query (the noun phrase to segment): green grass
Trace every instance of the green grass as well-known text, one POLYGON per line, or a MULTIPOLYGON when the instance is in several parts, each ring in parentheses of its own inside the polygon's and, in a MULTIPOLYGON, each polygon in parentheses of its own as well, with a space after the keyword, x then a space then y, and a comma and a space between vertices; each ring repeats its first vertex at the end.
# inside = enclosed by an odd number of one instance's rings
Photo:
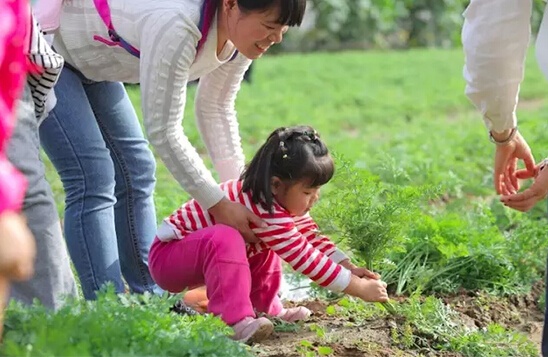
MULTIPOLYGON (((493 146, 487 139, 486 130, 479 114, 464 95, 464 81, 462 77, 463 56, 461 50, 413 50, 409 51, 300 54, 268 57, 257 61, 252 85, 244 83, 237 99, 237 109, 244 149, 248 161, 268 134, 278 126, 305 123, 314 125, 333 152, 342 156, 356 167, 378 176, 386 183, 435 187, 444 193, 449 202, 435 207, 440 215, 435 218, 439 227, 434 227, 426 221, 417 223, 421 232, 444 232, 445 236, 456 234, 461 241, 472 235, 486 237, 493 229, 510 234, 509 226, 524 238, 536 237, 543 229, 545 222, 535 220, 546 212, 545 204, 540 204, 532 214, 524 215, 511 212, 495 202, 492 181, 493 146), (478 200, 485 206, 477 207, 478 200)), ((529 56, 518 113, 520 128, 539 161, 547 153, 548 143, 542 138, 548 129, 548 122, 542 118, 548 104, 544 99, 547 93, 546 81, 538 70, 533 56, 529 56)), ((158 220, 162 220, 189 197, 158 159, 156 202, 158 220)), ((192 86, 189 91, 183 126, 188 136, 211 167, 195 124, 193 99, 196 87, 192 86)), ((513 245, 528 261, 543 262, 543 245, 538 240, 521 248, 518 241, 513 245)), ((62 185, 48 162, 47 176, 51 181, 61 214, 63 209, 62 185)), ((130 87, 129 92, 140 116, 140 96, 138 87, 130 87)), ((497 249, 494 244, 480 245, 474 250, 497 249)), ((536 264, 536 269, 541 269, 544 264, 536 264)), ((506 239, 499 235, 497 242, 506 239)), ((327 185, 326 192, 333 188, 327 185)))
MULTIPOLYGON (((459 249, 470 236, 483 237, 486 241, 466 249, 473 251, 499 249, 495 243, 506 239, 500 234, 492 241, 488 234, 500 231, 510 236, 509 226, 520 240, 535 238, 533 242, 520 247, 519 241, 511 243, 517 258, 535 262, 535 270, 543 269, 544 254, 538 233, 543 231, 545 222, 535 220, 547 210, 542 203, 532 214, 524 215, 511 212, 495 202, 492 181, 493 146, 487 139, 486 130, 479 114, 464 95, 464 81, 462 77, 463 56, 461 50, 412 50, 408 51, 299 54, 267 57, 257 61, 252 85, 244 83, 238 96, 236 104, 244 150, 248 161, 271 131, 278 126, 305 123, 314 125, 333 152, 342 156, 356 167, 377 175, 386 183, 435 187, 444 193, 449 203, 435 206, 438 211, 433 223, 428 223, 428 218, 419 218, 412 228, 419 232, 442 232, 438 245, 453 244, 459 249), (495 223, 486 215, 493 214, 495 223), (478 200, 483 206, 477 207, 478 200)), ((537 67, 533 56, 529 56, 518 115, 521 130, 531 146, 538 161, 546 154, 548 146, 542 135, 548 130, 548 122, 542 118, 548 108, 546 82, 537 67)), ((162 220, 189 197, 158 159, 156 202, 158 220, 162 220)), ((183 125, 186 133, 211 167, 195 124, 193 99, 196 87, 192 86, 189 90, 183 125)), ((48 162, 47 176, 52 184, 61 215, 63 208, 62 185, 48 162)), ((140 116, 140 95, 138 87, 130 87, 128 91, 140 116)), ((411 271, 406 267, 398 267, 400 276, 411 271)), ((333 185, 327 185, 325 190, 328 194, 333 185)), ((502 254, 498 251, 494 255, 496 260, 502 254)), ((498 269, 507 265, 505 260, 498 269)))
MULTIPOLYGON (((479 287, 496 289, 503 284, 502 292, 513 292, 514 279, 522 278, 526 285, 543 274, 546 244, 542 238, 546 221, 537 219, 546 212, 544 203, 531 214, 522 214, 509 211, 496 202, 491 178, 493 149, 479 114, 464 95, 464 81, 462 77, 463 56, 461 50, 415 50, 400 52, 354 52, 330 54, 302 54, 267 57, 257 62, 252 85, 244 84, 238 96, 237 109, 244 150, 248 160, 275 127, 303 123, 310 124, 318 130, 333 152, 343 156, 356 167, 377 175, 386 184, 435 187, 445 193, 448 202, 424 208, 424 215, 419 216, 408 226, 410 237, 397 253, 391 253, 393 279, 404 277, 419 282, 411 291, 429 291, 425 278, 437 276, 438 287, 454 290, 472 274, 479 287), (425 247, 411 265, 405 265, 404 255, 413 251, 409 245, 419 242, 425 247), (482 265, 478 268, 469 264, 464 267, 460 264, 471 257, 482 265), (438 274, 449 270, 458 280, 438 274), (484 281, 486 271, 493 281, 490 285, 484 281), (517 268, 509 277, 505 275, 509 268, 517 268)), ((543 118, 548 106, 546 83, 536 66, 533 56, 529 56, 521 95, 522 103, 518 111, 521 130, 539 161, 547 153, 548 145, 543 136, 548 130, 548 122, 543 118)), ((159 221, 189 198, 159 160, 157 174, 158 181, 155 197, 159 221)), ((195 125, 193 101, 196 87, 190 87, 184 123, 185 132, 211 167, 195 125)), ((463 352, 472 345, 480 350, 485 338, 479 333, 462 335, 460 340, 445 338, 446 349, 463 352)), ((63 209, 62 187, 51 165, 46 161, 47 171, 61 214, 63 209)), ((140 96, 137 87, 131 87, 129 92, 140 116, 140 96)), ((480 333, 503 339, 507 336, 495 328, 480 333)), ((482 355, 474 350, 463 355, 482 355)))
POLYGON ((0 346, 0 355, 5 356, 150 356, 154 355, 199 357, 250 356, 245 346, 227 338, 233 332, 221 320, 210 315, 193 317, 176 315, 167 311, 180 296, 175 297, 143 295, 116 295, 112 286, 99 294, 97 301, 89 302, 82 300, 70 301, 54 313, 40 306, 24 307, 18 303, 12 302, 6 314, 4 342, 0 346))
MULTIPOLYGON (((480 195, 492 194, 491 166, 493 147, 486 139, 486 131, 480 117, 464 95, 464 81, 461 76, 463 61, 461 50, 415 50, 402 52, 354 52, 330 54, 304 54, 269 57, 257 61, 252 85, 244 84, 237 98, 237 110, 246 158, 250 158, 266 137, 275 127, 300 123, 312 124, 319 131, 332 150, 387 180, 396 180, 400 183, 413 183, 444 184, 453 192, 480 195), (394 176, 395 170, 402 172, 402 177, 394 176)), ((546 109, 546 102, 537 100, 545 97, 547 93, 545 81, 534 63, 533 56, 529 56, 525 81, 522 87, 523 108, 519 110, 520 128, 532 147, 536 157, 540 159, 548 147, 541 136, 548 128, 548 122, 538 119, 546 109)), ((159 219, 168 214, 188 197, 159 161, 157 179, 156 201, 159 219)), ((206 153, 195 124, 193 100, 196 87, 190 87, 184 122, 185 132, 201 153, 206 153)), ((48 163, 48 174, 61 210, 63 201, 62 186, 48 163)), ((130 95, 140 116, 140 95, 137 87, 129 88, 130 95)))

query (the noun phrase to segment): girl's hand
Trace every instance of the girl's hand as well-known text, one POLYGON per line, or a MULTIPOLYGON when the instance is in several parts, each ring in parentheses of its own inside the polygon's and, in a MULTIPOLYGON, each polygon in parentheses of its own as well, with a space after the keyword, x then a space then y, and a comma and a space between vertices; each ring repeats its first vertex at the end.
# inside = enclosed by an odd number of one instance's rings
POLYGON ((0 275, 12 280, 25 280, 30 278, 34 271, 34 260, 36 252, 34 237, 28 228, 24 219, 17 213, 7 211, 0 214, 0 275))
POLYGON ((351 263, 349 259, 342 260, 339 264, 344 267, 351 271, 352 274, 361 278, 380 279, 381 277, 380 275, 365 268, 358 267, 355 265, 351 263))
POLYGON ((531 187, 520 193, 502 196, 500 201, 511 208, 524 212, 528 211, 535 206, 536 203, 546 197, 548 193, 548 169, 543 162, 534 169, 533 174, 528 170, 520 170, 516 172, 516 177, 520 179, 525 179, 535 177, 535 180, 531 187))
POLYGON ((357 267, 354 268, 350 270, 352 274, 357 276, 361 278, 365 278, 378 280, 382 277, 377 273, 373 272, 365 268, 357 267))
POLYGON ((251 229, 249 224, 254 224, 255 226, 265 228, 266 223, 253 213, 246 207, 239 203, 233 202, 224 197, 222 200, 208 210, 213 215, 216 223, 224 224, 232 227, 238 230, 242 235, 245 241, 249 243, 256 243, 260 242, 251 229))
POLYGON ((384 302, 388 301, 388 296, 386 288, 387 284, 381 280, 371 279, 361 279, 361 289, 360 293, 358 297, 367 302, 384 302))
POLYGON ((364 278, 365 279, 360 278, 352 274, 350 282, 348 286, 343 292, 350 295, 357 297, 367 302, 384 302, 388 301, 388 296, 386 288, 387 284, 381 280, 364 278))

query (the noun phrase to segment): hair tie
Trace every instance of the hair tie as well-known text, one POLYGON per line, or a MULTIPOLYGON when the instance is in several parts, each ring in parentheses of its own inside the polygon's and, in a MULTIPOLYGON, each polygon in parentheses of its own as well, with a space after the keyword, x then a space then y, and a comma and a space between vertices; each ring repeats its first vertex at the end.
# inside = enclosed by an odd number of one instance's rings
POLYGON ((284 141, 280 141, 280 143, 279 145, 283 155, 282 156, 283 159, 286 159, 288 157, 287 152, 287 147, 285 145, 284 141))
POLYGON ((318 134, 316 130, 311 130, 313 131, 305 131, 303 134, 308 137, 311 141, 317 141, 319 138, 318 134))

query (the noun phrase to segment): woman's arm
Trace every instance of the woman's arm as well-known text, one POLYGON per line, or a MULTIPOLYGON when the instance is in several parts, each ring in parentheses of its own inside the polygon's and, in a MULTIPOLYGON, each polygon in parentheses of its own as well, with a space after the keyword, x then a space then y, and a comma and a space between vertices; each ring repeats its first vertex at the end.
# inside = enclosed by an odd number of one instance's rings
POLYGON ((532 0, 472 0, 464 14, 465 19, 462 34, 462 39, 465 56, 464 77, 467 83, 465 92, 468 97, 481 112, 488 129, 498 133, 515 127, 517 123, 515 111, 517 106, 520 84, 523 79, 525 59, 530 37, 530 21, 532 10, 532 0))
POLYGON ((201 78, 198 86, 195 105, 197 124, 215 168, 220 177, 220 182, 238 178, 244 166, 244 158, 235 107, 236 96, 240 88, 244 74, 252 61, 240 54, 234 59, 224 64, 214 71, 201 78))
POLYGON ((141 56, 141 90, 144 125, 151 143, 169 170, 184 189, 204 207, 208 208, 219 202, 224 196, 213 177, 183 131, 182 123, 186 98, 186 90, 189 74, 189 69, 195 58, 196 52, 195 47, 200 35, 196 28, 177 15, 166 13, 160 18, 150 18, 151 28, 159 31, 144 30, 141 42, 142 51, 141 56), (163 26, 152 26, 157 21, 161 21, 163 26))

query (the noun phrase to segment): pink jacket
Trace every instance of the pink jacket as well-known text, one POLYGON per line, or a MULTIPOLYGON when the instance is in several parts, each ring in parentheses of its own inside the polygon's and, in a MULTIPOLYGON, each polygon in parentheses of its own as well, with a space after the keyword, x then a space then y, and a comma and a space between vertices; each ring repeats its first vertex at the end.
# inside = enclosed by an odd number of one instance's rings
POLYGON ((30 8, 26 0, 0 0, 0 78, 3 78, 0 82, 0 214, 6 210, 19 210, 25 193, 26 185, 23 175, 14 168, 7 159, 5 153, 8 140, 12 132, 16 116, 15 107, 24 85, 29 67, 27 58, 28 48, 28 38, 31 23, 30 8))

